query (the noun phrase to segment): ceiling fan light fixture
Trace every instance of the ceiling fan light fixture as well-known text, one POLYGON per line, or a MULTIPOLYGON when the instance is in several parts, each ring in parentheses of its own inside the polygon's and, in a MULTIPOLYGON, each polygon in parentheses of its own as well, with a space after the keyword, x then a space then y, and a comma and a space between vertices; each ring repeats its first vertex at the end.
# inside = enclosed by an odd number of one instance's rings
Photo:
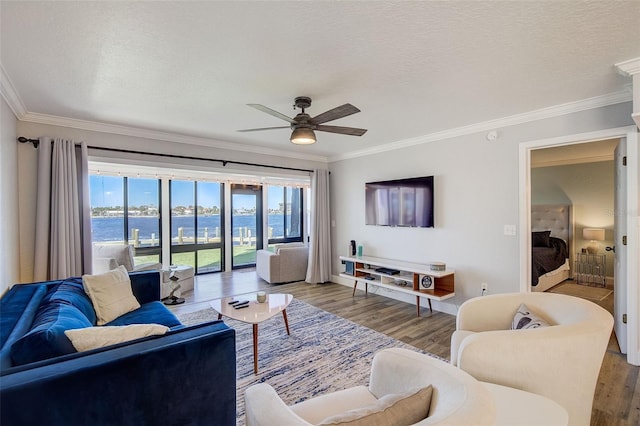
POLYGON ((294 144, 301 145, 308 145, 312 144, 316 142, 316 138, 315 134, 313 130, 309 128, 302 127, 300 128, 294 129, 291 135, 290 141, 294 144))

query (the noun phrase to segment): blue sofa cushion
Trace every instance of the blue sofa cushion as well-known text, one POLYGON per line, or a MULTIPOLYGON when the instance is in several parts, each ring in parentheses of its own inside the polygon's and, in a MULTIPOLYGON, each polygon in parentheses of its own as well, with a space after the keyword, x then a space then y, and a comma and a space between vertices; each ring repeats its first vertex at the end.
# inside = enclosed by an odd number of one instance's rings
POLYGON ((10 368, 13 364, 11 358, 11 345, 29 331, 41 301, 46 294, 47 286, 40 284, 32 284, 30 285, 14 285, 0 300, 0 371, 10 368))
POLYGON ((93 325, 77 307, 57 300, 53 300, 40 305, 32 326, 29 332, 15 342, 11 348, 11 359, 16 366, 76 352, 74 347, 64 333, 65 330, 89 327, 93 325))
POLYGON ((120 326, 134 324, 147 324, 152 323, 164 325, 170 328, 182 326, 182 323, 177 319, 173 313, 164 306, 164 304, 158 301, 152 301, 154 302, 147 303, 135 310, 127 313, 104 325, 107 326, 120 326))
POLYGON ((85 315, 92 325, 95 325, 97 320, 94 308, 90 299, 84 290, 81 277, 73 277, 62 281, 59 285, 52 287, 44 298, 43 303, 54 301, 71 305, 77 308, 85 315))

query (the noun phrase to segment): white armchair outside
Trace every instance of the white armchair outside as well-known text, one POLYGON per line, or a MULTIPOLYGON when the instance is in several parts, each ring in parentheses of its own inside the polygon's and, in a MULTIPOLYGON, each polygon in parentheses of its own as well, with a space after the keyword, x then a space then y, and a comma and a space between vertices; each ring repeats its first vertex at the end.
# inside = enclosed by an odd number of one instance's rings
POLYGON ((292 282, 305 280, 308 261, 308 247, 301 243, 289 243, 285 244, 276 245, 273 252, 268 250, 258 250, 256 254, 256 271, 259 277, 272 284, 292 282))
POLYGON ((403 393, 414 389, 432 385, 433 391, 428 418, 415 424, 420 425, 491 425, 495 423, 496 414, 494 401, 489 391, 478 381, 466 373, 444 362, 429 356, 404 349, 394 348, 380 351, 375 356, 372 364, 369 387, 359 386, 313 398, 290 407, 285 404, 270 385, 263 383, 249 387, 245 393, 246 421, 247 426, 296 425, 313 425, 330 416, 371 404, 384 395, 403 393))
POLYGON ((481 381, 515 388, 544 396, 562 405, 569 412, 569 425, 589 425, 594 393, 603 358, 610 338, 613 325, 612 315, 594 303, 571 296, 549 293, 514 293, 487 296, 471 299, 462 304, 457 314, 457 326, 451 340, 451 362, 481 381), (521 330, 511 330, 511 320, 522 302, 534 313, 553 326, 521 330))
POLYGON ((131 245, 116 244, 94 244, 93 249, 93 255, 92 274, 100 274, 116 268, 121 265, 125 266, 127 271, 132 272, 152 270, 161 270, 162 264, 158 262, 149 262, 136 265, 135 266, 133 248, 131 245))

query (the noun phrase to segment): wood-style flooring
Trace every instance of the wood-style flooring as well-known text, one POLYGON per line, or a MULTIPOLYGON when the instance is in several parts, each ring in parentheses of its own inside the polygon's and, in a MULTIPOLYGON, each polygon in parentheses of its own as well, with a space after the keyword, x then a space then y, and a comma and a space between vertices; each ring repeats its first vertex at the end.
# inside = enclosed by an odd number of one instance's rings
MULTIPOLYGON (((175 312, 190 312, 206 308, 209 300, 219 297, 264 290, 268 292, 291 293, 297 298, 317 307, 373 329, 416 347, 448 359, 450 348, 450 338, 455 328, 455 316, 435 311, 431 313, 428 308, 421 308, 421 318, 416 316, 415 306, 369 292, 367 296, 359 289, 353 298, 351 288, 332 283, 316 285, 304 284, 271 285, 258 278, 253 268, 236 271, 196 276, 195 291, 184 293, 187 303, 170 308, 175 312)), ((595 394, 591 426, 640 425, 640 368, 627 363, 624 355, 620 354, 614 336, 605 355, 595 394)), ((613 295, 598 304, 612 311, 613 295)))

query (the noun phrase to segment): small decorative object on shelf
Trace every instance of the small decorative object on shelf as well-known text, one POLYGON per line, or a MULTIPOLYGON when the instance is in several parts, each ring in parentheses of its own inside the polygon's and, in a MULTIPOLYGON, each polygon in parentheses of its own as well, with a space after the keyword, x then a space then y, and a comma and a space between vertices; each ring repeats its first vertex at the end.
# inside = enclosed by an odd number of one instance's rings
POLYGON ((426 289, 428 289, 432 288, 433 284, 433 279, 431 276, 427 275, 423 275, 421 278, 421 286, 426 289))
POLYGON ((576 262, 576 273, 575 277, 578 284, 599 287, 606 287, 606 255, 602 254, 582 253, 577 253, 576 262))
POLYGON ((445 271, 446 269, 446 264, 442 262, 432 262, 430 265, 430 269, 433 271, 445 271))

